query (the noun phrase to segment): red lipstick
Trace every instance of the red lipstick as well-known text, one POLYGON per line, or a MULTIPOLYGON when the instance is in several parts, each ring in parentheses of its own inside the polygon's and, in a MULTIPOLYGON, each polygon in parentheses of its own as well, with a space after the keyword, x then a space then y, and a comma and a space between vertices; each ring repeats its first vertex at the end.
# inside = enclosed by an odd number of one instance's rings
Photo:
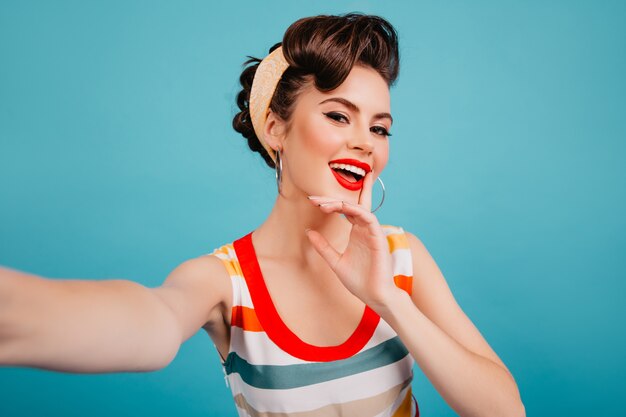
MULTIPOLYGON (((332 173, 339 184, 345 188, 351 191, 356 191, 360 190, 363 186, 364 180, 364 176, 358 180, 353 182, 345 178, 334 169, 331 168, 332 173)), ((340 159, 336 160, 330 161, 329 166, 332 164, 340 164, 351 165, 363 169, 367 175, 371 170, 371 167, 366 163, 353 159, 340 159)))

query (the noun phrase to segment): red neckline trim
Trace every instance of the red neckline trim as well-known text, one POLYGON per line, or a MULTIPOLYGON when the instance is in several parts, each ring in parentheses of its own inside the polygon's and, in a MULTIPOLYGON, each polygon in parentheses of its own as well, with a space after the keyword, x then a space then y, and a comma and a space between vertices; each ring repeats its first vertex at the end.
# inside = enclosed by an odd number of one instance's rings
POLYGON ((270 339, 286 352, 293 356, 307 361, 328 362, 347 358, 359 352, 371 338, 381 318, 366 304, 360 323, 350 337, 340 345, 330 346, 316 346, 303 341, 287 327, 279 315, 270 296, 263 277, 252 241, 252 232, 237 240, 233 244, 238 260, 249 290, 256 314, 264 330, 270 339))

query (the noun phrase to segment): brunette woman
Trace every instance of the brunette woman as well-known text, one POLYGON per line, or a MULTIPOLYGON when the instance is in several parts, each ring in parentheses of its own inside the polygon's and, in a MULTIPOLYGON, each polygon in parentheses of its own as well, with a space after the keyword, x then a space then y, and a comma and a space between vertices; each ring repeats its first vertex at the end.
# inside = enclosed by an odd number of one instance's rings
POLYGON ((522 416, 526 414, 513 376, 458 305, 440 271, 419 238, 396 226, 381 226, 373 212, 372 191, 387 163, 392 125, 389 90, 398 76, 399 64, 397 35, 390 23, 380 17, 350 14, 341 16, 316 16, 295 21, 263 60, 249 59, 240 78, 242 89, 236 100, 241 111, 234 117, 233 126, 276 173, 278 194, 270 215, 254 231, 206 255, 186 261, 176 268, 159 288, 147 288, 131 281, 51 280, 6 269, 0 272, 0 363, 69 372, 153 371, 169 365, 183 342, 203 327, 217 346, 239 416, 417 416, 420 410, 411 389, 412 369, 415 361, 445 400, 461 416, 522 416))

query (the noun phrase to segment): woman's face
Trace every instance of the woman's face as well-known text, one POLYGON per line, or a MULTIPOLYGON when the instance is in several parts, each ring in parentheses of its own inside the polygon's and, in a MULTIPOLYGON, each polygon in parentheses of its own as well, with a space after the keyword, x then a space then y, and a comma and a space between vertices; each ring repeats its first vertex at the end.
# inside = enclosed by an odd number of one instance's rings
POLYGON ((363 175, 373 169, 377 177, 387 163, 389 151, 388 136, 392 122, 390 111, 390 98, 389 89, 384 79, 374 70, 368 67, 355 66, 341 86, 329 92, 320 92, 312 84, 299 94, 292 117, 289 130, 282 145, 283 169, 283 190, 290 195, 302 193, 306 195, 328 196, 357 203, 363 184, 363 175))

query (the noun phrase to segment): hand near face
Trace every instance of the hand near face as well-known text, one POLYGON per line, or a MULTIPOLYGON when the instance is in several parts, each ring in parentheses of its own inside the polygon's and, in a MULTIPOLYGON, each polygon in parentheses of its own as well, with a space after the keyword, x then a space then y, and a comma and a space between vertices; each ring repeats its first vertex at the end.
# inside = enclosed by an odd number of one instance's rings
POLYGON ((312 244, 318 252, 326 261, 347 289, 372 308, 385 306, 392 298, 393 294, 397 289, 393 282, 392 261, 386 237, 375 215, 371 211, 372 189, 375 175, 371 172, 366 175, 358 204, 354 204, 332 198, 312 196, 308 198, 325 213, 342 213, 353 224, 346 250, 342 254, 331 246, 325 237, 315 230, 307 230, 306 234, 312 244))

